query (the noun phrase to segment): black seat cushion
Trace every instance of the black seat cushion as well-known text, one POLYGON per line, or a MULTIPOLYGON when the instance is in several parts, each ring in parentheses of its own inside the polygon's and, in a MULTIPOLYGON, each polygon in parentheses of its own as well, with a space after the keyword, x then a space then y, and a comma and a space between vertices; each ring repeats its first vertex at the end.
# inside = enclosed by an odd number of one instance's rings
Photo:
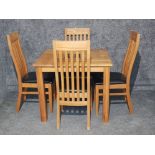
MULTIPOLYGON (((37 83, 36 72, 27 72, 29 73, 25 75, 22 80, 23 83, 37 83)), ((46 83, 53 83, 54 81, 54 74, 52 73, 43 73, 44 81, 46 83)))
MULTIPOLYGON (((110 72, 110 84, 125 84, 126 83, 126 79, 122 73, 116 72, 110 72)), ((103 82, 103 74, 101 73, 95 73, 92 75, 94 83, 97 84, 102 84, 103 82)))

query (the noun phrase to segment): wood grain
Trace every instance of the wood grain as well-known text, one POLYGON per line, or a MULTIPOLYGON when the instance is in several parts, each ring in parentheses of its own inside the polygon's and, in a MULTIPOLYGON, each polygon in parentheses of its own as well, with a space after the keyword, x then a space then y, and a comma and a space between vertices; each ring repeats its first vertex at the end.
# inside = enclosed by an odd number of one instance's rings
POLYGON ((57 127, 59 130, 60 124, 60 107, 63 106, 87 106, 87 129, 90 129, 90 41, 53 41, 53 51, 54 65, 56 78, 56 82, 57 94, 59 94, 57 98, 57 127), (79 79, 79 74, 83 74, 82 75, 79 79))
MULTIPOLYGON (((109 71, 112 66, 112 62, 110 57, 109 54, 108 50, 104 49, 91 49, 90 52, 90 72, 100 72, 104 73, 105 69, 103 68, 108 67, 109 67, 109 71)), ((55 72, 54 61, 53 55, 53 51, 52 49, 48 49, 42 52, 42 53, 37 60, 33 63, 33 67, 37 68, 41 68, 42 72, 55 72)), ((68 71, 69 73, 69 68, 67 66, 71 65, 66 63, 68 62, 68 58, 66 55, 64 60, 67 65, 65 66, 67 67, 63 69, 66 71, 66 77, 69 77, 68 71)), ((71 96, 71 94, 70 93, 64 94, 68 101, 71 96)), ((79 72, 81 71, 81 67, 82 63, 80 63, 80 68, 79 66, 77 70, 77 68, 73 68, 77 71, 75 72, 79 72)), ((67 88, 70 88, 69 87, 69 79, 68 82, 66 80, 67 86, 67 88)), ((57 113, 58 121, 59 121, 60 117, 59 119, 60 115, 58 114, 57 113)), ((78 95, 80 94, 76 93, 74 95, 79 97, 78 95)), ((78 57, 76 57, 77 59, 77 66, 78 64, 78 57)), ((108 102, 104 102, 104 104, 109 104, 108 102)), ((59 96, 59 94, 57 94, 57 99, 59 96)), ((66 91, 69 92, 69 89, 66 91)), ((56 127, 59 128, 59 125, 56 127)), ((103 76, 107 76, 106 74, 103 76)), ((60 108, 57 109, 60 110, 60 108)), ((78 80, 78 75, 77 78, 78 80)), ((103 114, 104 116, 104 111, 103 114)), ((102 87, 103 89, 103 86, 102 87)), ((103 94, 102 95, 103 97, 103 94)), ((45 107, 45 104, 44 105, 45 107)))
MULTIPOLYGON (((140 40, 140 35, 138 32, 130 31, 130 36, 128 45, 126 53, 124 59, 122 67, 122 71, 121 72, 124 77, 121 78, 124 78, 125 76, 126 82, 125 84, 110 84, 110 89, 120 89, 124 90, 120 93, 118 92, 114 93, 110 93, 110 96, 125 96, 127 103, 129 111, 131 114, 133 111, 133 105, 131 101, 130 90, 130 80, 133 67, 136 56, 138 51, 140 40)), ((100 96, 104 96, 105 97, 104 102, 108 102, 104 94, 105 94, 105 93, 99 93, 100 90, 104 90, 103 92, 106 90, 107 90, 106 92, 107 93, 108 93, 108 89, 106 78, 105 77, 105 81, 103 81, 103 84, 96 84, 95 89, 95 94, 96 110, 96 114, 98 117, 99 103, 99 98, 100 96)), ((104 107, 104 111, 106 109, 104 117, 105 117, 104 120, 107 121, 108 121, 108 114, 107 116, 108 111, 107 111, 109 107, 104 107)), ((108 106, 108 104, 105 105, 108 106)))
MULTIPOLYGON (((37 90, 38 86, 37 83, 23 83, 22 80, 24 76, 28 73, 28 68, 26 62, 26 61, 21 45, 20 37, 18 32, 14 32, 12 33, 7 35, 8 46, 9 46, 11 56, 13 60, 14 65, 16 70, 18 82, 18 97, 16 105, 16 111, 19 112, 22 104, 22 97, 24 97, 24 102, 26 99, 26 95, 29 94, 33 95, 38 94, 38 91, 28 91, 27 88, 36 88, 37 90)), ((47 84, 46 83, 45 88, 47 88, 46 94, 48 94, 49 98, 50 109, 52 112, 52 97, 51 84, 47 84)), ((41 116, 41 120, 46 120, 46 118, 42 118, 46 116, 44 113, 44 116, 41 116)))
POLYGON ((80 41, 85 40, 83 41, 88 40, 90 40, 90 29, 88 28, 65 28, 65 34, 64 32, 65 36, 65 40, 68 41, 80 41))

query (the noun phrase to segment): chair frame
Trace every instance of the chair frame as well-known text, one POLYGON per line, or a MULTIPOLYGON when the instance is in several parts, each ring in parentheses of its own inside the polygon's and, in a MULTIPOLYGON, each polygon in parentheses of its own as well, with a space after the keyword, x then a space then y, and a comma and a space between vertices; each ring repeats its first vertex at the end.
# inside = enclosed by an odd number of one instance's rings
POLYGON ((65 33, 64 31, 65 35, 65 40, 68 41, 66 40, 71 41, 79 41, 86 40, 90 40, 90 28, 65 28, 65 33))
POLYGON ((56 80, 57 100, 57 129, 61 128, 60 127, 60 120, 61 106, 87 106, 87 129, 90 129, 90 41, 53 41, 53 52, 55 71, 56 80), (87 89, 85 88, 85 84, 87 84, 87 89), (80 80, 81 82, 81 89, 80 86, 80 80), (86 77, 87 81, 84 81, 86 77), (76 78, 76 82, 74 81, 76 78), (66 83, 66 87, 65 89, 65 85, 66 83), (82 76, 79 75, 81 74, 82 76))
MULTIPOLYGON (((90 40, 90 28, 66 28, 64 29, 65 41, 83 41, 90 40)), ((91 112, 93 107, 92 106, 93 102, 92 99, 92 95, 91 98, 91 112)), ((92 88, 91 91, 92 93, 92 88)), ((63 110, 63 105, 62 108, 63 110)))
MULTIPOLYGON (((110 84, 110 89, 116 89, 123 90, 123 92, 119 93, 110 93, 110 96, 125 96, 125 100, 127 101, 128 108, 130 113, 132 113, 134 111, 132 101, 131 103, 130 86, 130 79, 132 71, 132 70, 136 56, 138 51, 140 40, 140 35, 139 33, 134 31, 130 31, 130 37, 128 46, 127 51, 125 55, 122 67, 121 73, 124 75, 126 79, 126 83, 124 84, 110 84)), ((105 92, 101 93, 98 91, 103 90, 103 84, 96 84, 94 93, 96 106, 96 114, 98 117, 99 111, 99 97, 104 95, 102 94, 105 92)))
MULTIPOLYGON (((22 80, 24 76, 28 73, 28 69, 25 57, 23 53, 23 51, 21 45, 20 37, 18 32, 14 32, 9 34, 8 33, 7 38, 8 44, 11 56, 16 70, 18 83, 18 97, 16 105, 16 111, 19 112, 22 104, 22 101, 26 102, 26 95, 38 95, 38 91, 29 91, 26 89, 31 88, 38 88, 37 83, 23 83, 22 80)), ((48 95, 49 101, 50 110, 51 112, 53 111, 52 90, 52 85, 50 84, 45 84, 45 88, 48 90, 44 93, 48 95)))

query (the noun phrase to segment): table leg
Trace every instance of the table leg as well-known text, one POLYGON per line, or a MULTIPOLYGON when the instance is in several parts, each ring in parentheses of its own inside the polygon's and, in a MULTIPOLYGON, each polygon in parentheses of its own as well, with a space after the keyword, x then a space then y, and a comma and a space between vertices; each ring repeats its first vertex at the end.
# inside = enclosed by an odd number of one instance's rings
POLYGON ((46 122, 47 120, 47 112, 46 107, 45 96, 45 92, 43 78, 43 73, 41 68, 37 68, 36 71, 37 79, 38 89, 39 95, 39 99, 40 113, 41 120, 42 122, 46 122))
POLYGON ((103 89, 103 112, 102 119, 104 122, 108 122, 109 120, 109 89, 110 75, 110 67, 105 67, 103 77, 104 88, 103 89))

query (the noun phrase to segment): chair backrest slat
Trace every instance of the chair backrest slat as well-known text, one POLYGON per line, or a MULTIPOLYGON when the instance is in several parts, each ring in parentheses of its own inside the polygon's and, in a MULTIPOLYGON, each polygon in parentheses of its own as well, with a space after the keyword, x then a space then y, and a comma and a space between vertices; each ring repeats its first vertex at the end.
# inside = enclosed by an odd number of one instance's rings
POLYGON ((127 50, 126 53, 123 63, 122 68, 122 74, 126 77, 128 82, 130 81, 130 78, 132 70, 136 56, 138 51, 140 40, 140 35, 139 33, 134 31, 130 31, 130 37, 127 50))
POLYGON ((74 82, 75 78, 74 77, 74 57, 73 59, 74 55, 72 51, 71 51, 70 55, 71 61, 71 83, 72 97, 72 101, 74 101, 74 90, 75 92, 74 82))
POLYGON ((65 62, 66 66, 65 64, 66 74, 66 82, 65 80, 66 84, 67 97, 67 101, 71 100, 70 99, 70 98, 69 89, 70 91, 69 84, 69 62, 68 55, 68 51, 66 51, 65 54, 65 62))
POLYGON ((79 62, 80 64, 79 60, 79 56, 80 56, 78 51, 76 51, 76 76, 77 84, 76 82, 77 86, 76 84, 77 94, 77 101, 79 101, 80 97, 79 91, 80 89, 80 77, 79 73, 80 75, 79 66, 79 62))
POLYGON ((20 38, 18 32, 14 32, 12 33, 8 35, 7 34, 7 39, 10 52, 11 56, 13 60, 14 65, 16 70, 19 82, 21 82, 23 77, 24 76, 26 75, 28 71, 26 62, 22 49, 20 41, 20 38))
POLYGON ((65 28, 65 40, 68 41, 79 41, 82 40, 80 41, 85 40, 90 40, 90 29, 88 28, 65 28))
MULTIPOLYGON (((61 91, 64 92, 64 88, 65 90, 64 85, 64 72, 63 59, 62 51, 60 49, 59 54, 60 67, 61 73, 60 71, 61 77, 60 75, 61 83, 61 91)), ((64 93, 62 93, 62 100, 64 100, 64 93)))
POLYGON ((82 73, 82 99, 84 102, 85 98, 85 54, 83 51, 82 56, 82 69, 81 67, 82 73))
POLYGON ((70 102, 76 102, 76 101, 80 102, 84 101, 88 101, 89 96, 90 92, 90 41, 53 41, 53 50, 54 62, 56 79, 56 83, 58 98, 58 100, 70 102))

